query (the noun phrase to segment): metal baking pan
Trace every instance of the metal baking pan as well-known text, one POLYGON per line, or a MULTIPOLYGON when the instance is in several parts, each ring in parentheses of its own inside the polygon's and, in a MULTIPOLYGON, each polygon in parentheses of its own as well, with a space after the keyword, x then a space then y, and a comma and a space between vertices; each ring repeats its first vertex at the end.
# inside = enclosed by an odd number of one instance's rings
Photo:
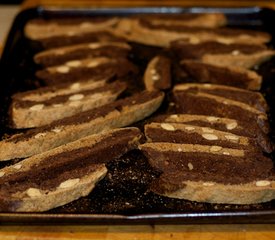
MULTIPOLYGON (((156 224, 172 224, 231 223, 275 223, 275 201, 262 204, 242 206, 199 203, 181 200, 173 200, 155 196, 151 197, 154 201, 153 205, 147 203, 146 207, 140 207, 125 209, 122 211, 115 211, 111 208, 97 209, 97 205, 93 201, 92 197, 88 196, 62 207, 43 213, 0 213, 0 224, 88 224, 156 224)), ((118 16, 145 13, 176 13, 189 12, 193 13, 204 12, 221 12, 225 13, 229 21, 229 26, 250 29, 260 30, 268 32, 274 37, 269 46, 274 46, 275 40, 275 31, 273 24, 275 21, 275 11, 256 7, 246 8, 181 8, 177 7, 129 8, 103 8, 99 9, 93 8, 78 9, 62 8, 48 8, 38 7, 22 11, 16 18, 11 28, 4 48, 0 65, 1 78, 0 83, 0 137, 15 132, 7 128, 8 116, 8 107, 10 103, 10 97, 12 93, 29 89, 35 87, 37 83, 34 79, 34 74, 36 67, 32 61, 33 54, 40 48, 34 43, 24 37, 23 29, 28 20, 35 18, 56 18, 71 17, 118 16)), ((265 96, 270 107, 270 121, 272 130, 271 137, 275 140, 275 128, 274 124, 275 116, 275 80, 275 58, 259 67, 258 71, 264 78, 264 82, 262 91, 265 96)), ((124 188, 129 190, 132 187, 125 184, 124 188)), ((0 163, 0 167, 4 167, 6 163, 0 163)), ((122 202, 128 200, 122 197, 122 202)), ((108 196, 103 194, 105 198, 104 202, 108 196)))

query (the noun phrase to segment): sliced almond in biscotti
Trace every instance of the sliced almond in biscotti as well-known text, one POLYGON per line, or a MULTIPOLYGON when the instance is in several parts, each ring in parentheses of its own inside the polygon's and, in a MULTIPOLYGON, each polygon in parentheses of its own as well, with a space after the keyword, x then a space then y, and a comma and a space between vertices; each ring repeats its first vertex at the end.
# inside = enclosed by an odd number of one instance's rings
POLYGON ((224 97, 216 96, 211 94, 205 93, 194 93, 186 91, 174 91, 173 94, 176 109, 178 113, 191 114, 207 115, 208 116, 221 117, 230 118, 250 123, 252 128, 256 128, 258 127, 265 133, 269 133, 269 125, 267 116, 264 112, 260 111, 256 108, 242 102, 229 99, 224 97))
POLYGON ((171 62, 169 58, 162 56, 156 56, 149 62, 145 71, 143 79, 145 87, 148 90, 162 90, 169 89, 171 85, 171 62))
POLYGON ((111 18, 98 18, 68 18, 47 20, 41 19, 35 19, 31 20, 25 25, 24 32, 27 37, 33 40, 37 40, 45 38, 54 37, 62 35, 74 35, 78 33, 85 33, 92 32, 109 29, 113 28, 118 22, 119 18, 115 17, 111 18))
POLYGON ((181 64, 182 69, 192 78, 199 82, 206 82, 215 84, 219 84, 226 85, 252 90, 260 90, 262 82, 262 77, 254 71, 246 69, 241 67, 233 66, 223 66, 215 65, 194 60, 183 60, 181 64))
POLYGON ((145 134, 148 141, 153 142, 162 142, 181 143, 190 144, 211 145, 215 145, 223 147, 239 149, 249 149, 252 151, 261 151, 261 147, 258 146, 255 139, 234 134, 229 132, 216 130, 217 129, 207 127, 203 127, 189 124, 177 123, 157 123, 153 122, 145 125, 145 134))
POLYGON ((204 42, 197 44, 186 43, 186 41, 179 40, 171 43, 170 47, 178 59, 189 59, 200 60, 206 63, 222 66, 234 66, 247 68, 251 68, 259 65, 268 60, 275 55, 275 51, 267 48, 265 45, 259 44, 225 44, 213 41, 204 42))
POLYGON ((101 87, 89 90, 84 90, 73 93, 56 96, 46 100, 36 101, 13 99, 10 109, 10 113, 11 123, 14 128, 27 128, 38 127, 49 124, 54 121, 77 114, 103 105, 114 101, 127 87, 126 83, 120 82, 116 82, 109 84, 107 84, 101 87))
MULTIPOLYGON (((199 27, 177 26, 168 26, 164 24, 151 24, 150 22, 137 19, 131 22, 131 31, 124 31, 124 37, 131 41, 142 43, 148 45, 158 46, 163 47, 168 47, 171 42, 179 39, 183 39, 193 44, 197 44, 201 42, 210 41, 215 41, 227 44, 237 43, 241 43, 260 44, 268 42, 271 40, 271 36, 267 33, 248 30, 241 29, 219 28, 211 28, 213 29, 199 27)), ((121 31, 119 33, 123 35, 123 27, 117 31, 121 31)))
POLYGON ((151 91, 145 91, 130 97, 116 101, 112 103, 69 117, 54 122, 49 125, 30 130, 22 134, 14 135, 0 142, 0 159, 5 160, 28 157, 48 150, 89 135, 94 134, 114 128, 127 126, 131 124, 147 117, 157 110, 161 104, 164 97, 163 92, 151 91))
POLYGON ((233 133, 234 134, 251 138, 254 138, 264 151, 270 152, 274 149, 273 145, 267 135, 263 133, 263 131, 258 127, 252 126, 249 122, 226 118, 222 118, 213 116, 200 115, 182 114, 174 114, 170 115, 160 115, 154 118, 153 122, 166 123, 181 123, 203 127, 212 128, 220 131, 233 133))
POLYGON ((214 145, 209 146, 205 145, 191 144, 159 143, 148 143, 140 145, 140 148, 147 157, 151 166, 162 173, 159 178, 154 181, 151 186, 151 190, 156 193, 167 197, 184 199, 201 202, 239 204, 249 204, 269 201, 275 198, 275 191, 274 170, 272 160, 258 153, 248 151, 222 147, 214 145))
POLYGON ((124 42, 99 42, 93 43, 87 43, 79 44, 68 46, 47 50, 40 52, 34 56, 34 61, 38 64, 45 66, 49 66, 60 65, 66 62, 70 67, 75 67, 80 66, 81 62, 77 60, 81 59, 99 57, 105 57, 114 58, 118 57, 123 58, 127 57, 128 54, 131 49, 130 45, 124 42))
POLYGON ((58 66, 50 67, 36 72, 36 76, 43 81, 44 84, 48 85, 52 85, 64 83, 73 82, 83 81, 89 79, 95 79, 95 80, 113 76, 120 77, 125 76, 130 73, 137 73, 137 67, 125 58, 116 58, 98 57, 96 58, 90 58, 78 60, 73 62, 74 64, 70 61, 58 66))
POLYGON ((0 189, 0 210, 16 212, 45 211, 60 206, 87 195, 91 192, 97 182, 104 177, 107 171, 105 164, 114 159, 118 158, 127 152, 138 147, 142 135, 138 128, 125 128, 107 131, 107 132, 86 137, 76 141, 37 155, 26 159, 16 164, 1 169, 3 175, 0 179, 1 186, 0 189))
POLYGON ((174 86, 174 91, 185 91, 195 93, 199 92, 204 93, 210 94, 222 97, 241 102, 245 103, 253 107, 258 109, 259 111, 266 112, 268 109, 268 104, 267 104, 265 99, 261 93, 229 86, 213 84, 188 83, 186 84, 178 84, 174 86))

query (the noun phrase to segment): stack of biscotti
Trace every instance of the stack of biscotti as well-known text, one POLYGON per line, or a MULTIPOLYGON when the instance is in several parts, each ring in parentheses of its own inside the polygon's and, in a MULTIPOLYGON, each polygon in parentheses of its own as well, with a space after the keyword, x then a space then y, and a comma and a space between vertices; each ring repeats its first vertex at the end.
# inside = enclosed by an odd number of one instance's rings
POLYGON ((13 135, 1 141, 0 142, 0 161, 31 156, 79 139, 83 137, 111 129, 128 126, 149 116, 159 108, 164 97, 164 93, 157 91, 145 91, 113 102, 93 109, 76 114, 72 116, 63 118, 46 125, 32 129, 20 134, 13 135))
POLYGON ((247 204, 265 202, 275 198, 275 172, 272 160, 264 155, 263 152, 269 153, 273 151, 273 146, 266 135, 269 129, 266 114, 267 106, 261 94, 241 89, 219 85, 203 84, 182 84, 175 86, 173 91, 177 114, 159 116, 152 122, 145 125, 144 129, 147 140, 140 148, 148 158, 152 167, 161 172, 161 176, 152 183, 151 190, 156 193, 164 196, 202 202, 238 204, 247 204))
POLYGON ((227 44, 215 41, 211 41, 195 44, 191 44, 183 40, 178 40, 171 43, 171 48, 179 62, 182 70, 187 73, 187 75, 199 82, 206 82, 220 84, 229 85, 246 89, 257 90, 261 89, 262 77, 254 71, 249 69, 256 68, 261 64, 275 56, 275 51, 267 48, 264 44, 237 43, 227 44))
POLYGON ((105 164, 114 159, 117 159, 124 154, 129 151, 136 148, 139 144, 142 134, 138 128, 122 128, 108 131, 100 134, 89 136, 51 150, 26 159, 20 162, 1 169, 0 174, 0 211, 32 212, 45 211, 65 204, 87 195, 92 191, 98 181, 99 181, 106 175, 107 171, 105 164))

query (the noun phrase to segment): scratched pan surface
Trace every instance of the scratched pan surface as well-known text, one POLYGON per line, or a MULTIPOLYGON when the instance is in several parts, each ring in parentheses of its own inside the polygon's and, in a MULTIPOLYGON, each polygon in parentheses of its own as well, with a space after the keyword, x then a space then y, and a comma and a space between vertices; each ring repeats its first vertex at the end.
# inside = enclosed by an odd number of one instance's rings
MULTIPOLYGON (((109 174, 97 186, 90 195, 66 205, 44 213, 0 213, 0 224, 39 224, 43 223, 50 224, 103 224, 136 224, 155 223, 168 224, 183 223, 187 224, 206 223, 275 223, 275 201, 262 204, 244 206, 200 203, 162 197, 146 191, 149 184, 158 174, 151 169, 143 155, 136 150, 128 153, 119 159, 108 163, 109 174)), ((11 94, 39 86, 39 81, 35 79, 34 73, 37 69, 31 58, 37 51, 41 50, 41 46, 37 43, 24 38, 23 29, 27 21, 34 18, 44 18, 49 19, 53 18, 76 17, 117 16, 145 13, 157 13, 206 12, 216 11, 225 13, 229 21, 228 26, 266 31, 273 35, 273 40, 269 45, 274 47, 275 35, 275 29, 272 25, 275 21, 275 12, 269 9, 253 8, 236 8, 232 9, 226 8, 144 8, 88 9, 72 9, 44 8, 39 7, 21 12, 15 20, 9 33, 0 64, 0 137, 16 132, 7 127, 8 123, 8 109, 11 94)), ((275 116, 275 80, 275 58, 259 67, 258 72, 264 77, 264 83, 261 91, 265 96, 270 107, 271 139, 275 139, 275 128, 274 124, 275 116)), ((146 47, 133 43, 133 50, 130 57, 142 68, 148 59, 161 49, 146 47), (137 53, 143 57, 136 57, 137 53)), ((1 163, 0 167, 5 167, 7 163, 1 163)))

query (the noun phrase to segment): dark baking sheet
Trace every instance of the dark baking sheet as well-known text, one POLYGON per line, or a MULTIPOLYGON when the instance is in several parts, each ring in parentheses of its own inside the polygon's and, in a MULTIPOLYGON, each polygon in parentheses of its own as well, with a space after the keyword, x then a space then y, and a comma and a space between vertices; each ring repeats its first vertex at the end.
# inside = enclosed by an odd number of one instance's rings
MULTIPOLYGON (((139 183, 139 187, 132 197, 124 196, 136 182, 127 182, 126 180, 113 185, 123 194, 113 201, 109 199, 113 193, 102 193, 102 189, 106 186, 111 190, 110 184, 107 180, 100 182, 100 186, 92 192, 98 197, 87 197, 45 213, 0 213, 0 224, 62 224, 141 224, 150 223, 171 224, 218 223, 275 223, 275 200, 268 203, 244 206, 200 203, 196 203, 188 201, 164 198, 150 193, 143 197, 140 206, 136 202, 136 208, 126 207, 125 202, 131 206, 131 201, 137 201, 136 199, 146 186, 139 183), (117 207, 104 205, 104 200, 117 204, 123 202, 122 206, 117 207)), ((39 50, 40 46, 35 43, 24 38, 23 29, 27 21, 33 18, 45 18, 82 17, 127 15, 139 13, 156 13, 207 12, 217 11, 225 13, 229 20, 229 26, 266 31, 272 34, 274 40, 269 44, 274 47, 275 33, 273 26, 275 19, 275 11, 268 9, 263 9, 255 7, 247 8, 189 8, 167 7, 142 8, 66 9, 38 7, 21 12, 15 19, 7 39, 0 64, 1 77, 0 82, 0 137, 14 132, 7 127, 8 121, 7 114, 11 94, 15 92, 34 88, 39 84, 33 77, 36 67, 32 62, 33 54, 39 50)), ((271 108, 270 117, 272 131, 271 136, 274 141, 275 129, 274 125, 275 95, 275 63, 274 59, 260 66, 258 72, 265 78, 262 90, 271 108)), ((145 159, 138 155, 138 167, 129 160, 134 153, 130 153, 121 159, 112 163, 108 167, 112 174, 118 175, 124 172, 131 173, 133 177, 137 177, 142 171, 146 172, 145 180, 149 180, 155 173, 150 171, 145 159)), ((134 45, 134 51, 144 50, 150 54, 158 49, 134 45)), ((6 165, 0 162, 0 167, 6 165)))

